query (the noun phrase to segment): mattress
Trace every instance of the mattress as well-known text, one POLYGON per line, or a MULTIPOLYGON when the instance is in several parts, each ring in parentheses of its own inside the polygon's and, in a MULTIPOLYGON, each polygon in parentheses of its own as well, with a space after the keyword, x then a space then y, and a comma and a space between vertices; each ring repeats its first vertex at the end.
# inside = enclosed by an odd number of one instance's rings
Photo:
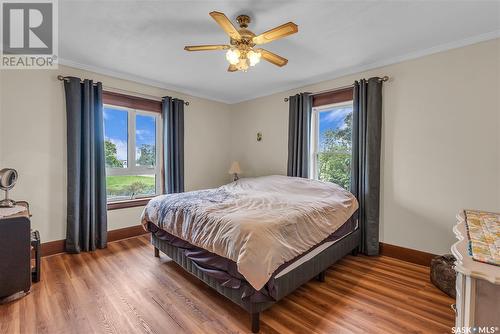
POLYGON ((292 261, 283 268, 278 270, 274 277, 274 278, 278 278, 288 273, 314 257, 334 244, 338 242, 352 233, 358 229, 358 220, 353 224, 349 221, 339 228, 342 233, 338 233, 338 237, 331 241, 327 241, 321 244, 297 259, 292 261))

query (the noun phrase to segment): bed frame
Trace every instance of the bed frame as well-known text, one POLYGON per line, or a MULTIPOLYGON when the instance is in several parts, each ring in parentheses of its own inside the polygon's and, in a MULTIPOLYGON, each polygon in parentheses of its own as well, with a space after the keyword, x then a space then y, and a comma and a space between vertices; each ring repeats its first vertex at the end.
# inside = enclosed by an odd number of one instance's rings
POLYGON ((268 308, 278 301, 286 296, 305 283, 314 278, 324 283, 326 270, 333 264, 348 254, 352 252, 353 255, 357 255, 360 243, 360 230, 358 227, 356 230, 340 239, 317 255, 285 274, 275 279, 276 295, 276 301, 259 302, 257 303, 242 300, 242 288, 238 289, 234 289, 222 286, 213 278, 209 276, 204 272, 198 269, 191 259, 187 258, 180 249, 158 238, 152 233, 151 242, 154 247, 155 256, 159 257, 161 251, 186 270, 201 280, 227 298, 244 309, 251 314, 251 329, 253 333, 258 333, 260 328, 260 322, 259 317, 261 312, 268 308))

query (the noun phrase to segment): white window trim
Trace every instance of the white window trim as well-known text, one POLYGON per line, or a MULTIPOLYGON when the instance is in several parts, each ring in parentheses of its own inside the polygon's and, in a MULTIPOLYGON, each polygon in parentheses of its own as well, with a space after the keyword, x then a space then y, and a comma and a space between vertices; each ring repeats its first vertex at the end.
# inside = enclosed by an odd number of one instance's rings
POLYGON ((311 179, 319 179, 318 161, 319 137, 319 114, 322 112, 333 108, 353 105, 353 100, 343 102, 325 105, 320 106, 312 108, 311 123, 311 138, 310 142, 309 177, 311 179))
MULTIPOLYGON (((108 104, 104 104, 104 107, 126 111, 127 113, 127 168, 110 167, 106 167, 106 176, 129 175, 155 175, 155 193, 153 196, 161 194, 162 190, 162 176, 161 174, 163 158, 161 154, 162 150, 162 128, 161 115, 158 113, 135 109, 108 104), (155 145, 156 151, 156 163, 154 167, 140 166, 136 166, 136 115, 145 115, 155 117, 155 123, 156 141, 155 145)), ((137 196, 136 199, 150 197, 148 194, 143 196, 137 196)), ((128 201, 126 200, 114 200, 112 199, 107 202, 128 201)))

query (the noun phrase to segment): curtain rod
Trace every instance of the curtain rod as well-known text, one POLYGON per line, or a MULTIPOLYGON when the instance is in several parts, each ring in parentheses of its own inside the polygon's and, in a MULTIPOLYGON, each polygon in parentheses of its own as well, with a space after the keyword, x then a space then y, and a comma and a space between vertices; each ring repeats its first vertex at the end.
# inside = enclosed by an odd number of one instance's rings
MULTIPOLYGON (((158 98, 158 97, 146 94, 137 93, 117 88, 107 86, 103 86, 103 88, 107 89, 116 90, 114 91, 130 94, 141 95, 147 97, 151 99, 158 100, 163 100, 162 98, 158 98)), ((63 81, 67 80, 69 78, 61 75, 58 75, 57 78, 58 80, 63 81)), ((184 101, 185 106, 189 106, 189 101, 184 101)))
MULTIPOLYGON (((348 88, 353 87, 353 84, 345 86, 342 87, 338 87, 333 89, 324 90, 316 92, 311 94, 311 96, 313 96, 321 94, 330 92, 334 92, 338 90, 342 90, 348 88)), ((379 81, 381 82, 385 82, 389 80, 389 77, 387 76, 382 76, 384 77, 379 77, 379 81)), ((288 102, 289 100, 289 98, 284 98, 284 102, 288 102)))

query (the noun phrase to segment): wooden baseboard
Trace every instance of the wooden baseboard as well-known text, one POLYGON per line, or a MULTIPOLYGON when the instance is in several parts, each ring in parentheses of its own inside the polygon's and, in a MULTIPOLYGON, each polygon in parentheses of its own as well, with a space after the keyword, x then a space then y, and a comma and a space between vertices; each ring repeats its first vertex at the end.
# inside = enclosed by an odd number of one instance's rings
POLYGON ((412 263, 421 265, 429 267, 432 259, 438 255, 421 251, 403 247, 384 243, 380 242, 380 255, 382 255, 394 258, 412 263))
MULTIPOLYGON (((108 242, 112 242, 115 241, 129 238, 141 235, 148 233, 143 229, 142 225, 134 226, 108 231, 108 242)), ((41 256, 43 257, 52 255, 62 253, 64 252, 65 240, 57 240, 55 241, 47 242, 41 244, 41 256)))
POLYGON ((43 257, 53 255, 64 252, 65 242, 65 240, 57 240, 55 241, 47 242, 41 244, 41 257, 43 257))
MULTIPOLYGON (((434 254, 416 250, 399 246, 384 243, 380 242, 380 255, 382 255, 394 258, 412 263, 426 266, 430 266, 430 262, 436 255, 434 254)), ((142 235, 147 233, 141 225, 129 227, 108 231, 108 242, 120 240, 142 235)), ((41 244, 41 256, 47 256, 65 252, 64 249, 65 240, 59 240, 48 242, 41 244)))
POLYGON ((147 232, 146 232, 142 226, 143 225, 135 225, 137 226, 133 226, 114 230, 108 231, 108 242, 112 242, 115 241, 129 238, 149 233, 147 232))

